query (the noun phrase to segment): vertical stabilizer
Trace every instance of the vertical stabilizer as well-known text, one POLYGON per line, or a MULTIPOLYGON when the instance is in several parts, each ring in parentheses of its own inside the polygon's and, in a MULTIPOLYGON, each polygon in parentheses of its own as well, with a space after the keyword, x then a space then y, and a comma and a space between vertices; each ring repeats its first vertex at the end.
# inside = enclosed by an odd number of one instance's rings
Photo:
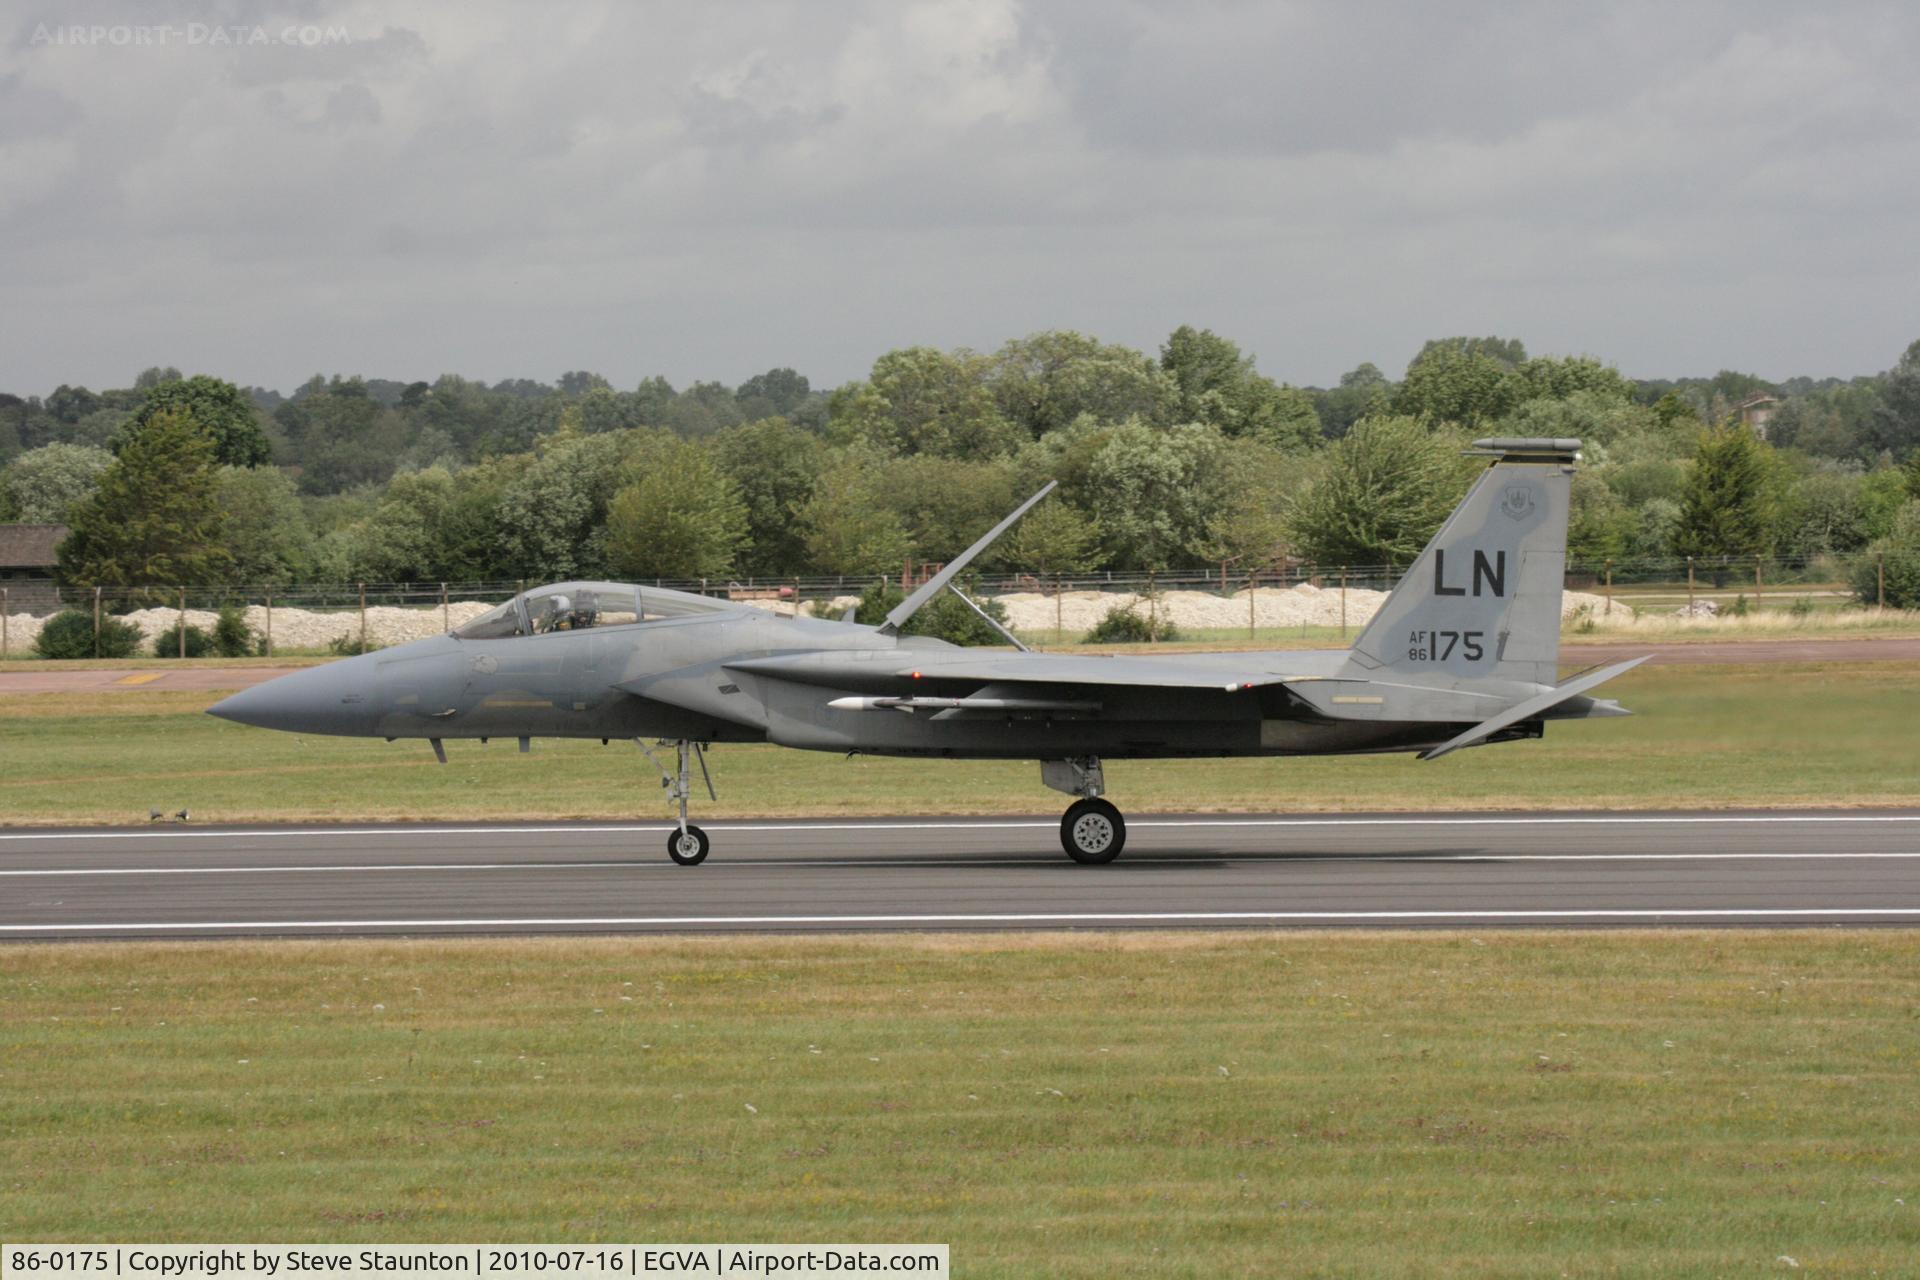
POLYGON ((1576 439, 1495 439, 1476 440, 1472 451, 1493 460, 1395 588, 1353 646, 1353 662, 1361 668, 1440 677, 1494 677, 1550 685, 1556 681, 1571 479, 1581 446, 1576 439))

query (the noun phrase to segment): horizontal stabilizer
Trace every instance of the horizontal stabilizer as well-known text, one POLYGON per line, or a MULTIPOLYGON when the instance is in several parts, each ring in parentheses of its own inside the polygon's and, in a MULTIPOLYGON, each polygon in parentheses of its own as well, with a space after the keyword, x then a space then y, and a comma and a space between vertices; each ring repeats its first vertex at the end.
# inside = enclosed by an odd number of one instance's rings
MULTIPOLYGON (((1579 676, 1520 703, 1466 731, 1445 743, 1421 753, 1419 759, 1432 760, 1463 747, 1474 745, 1507 727, 1541 715, 1562 703, 1643 663, 1653 655, 1643 655, 1579 676)), ((1620 714, 1622 710, 1615 706, 1608 714, 1620 714)))

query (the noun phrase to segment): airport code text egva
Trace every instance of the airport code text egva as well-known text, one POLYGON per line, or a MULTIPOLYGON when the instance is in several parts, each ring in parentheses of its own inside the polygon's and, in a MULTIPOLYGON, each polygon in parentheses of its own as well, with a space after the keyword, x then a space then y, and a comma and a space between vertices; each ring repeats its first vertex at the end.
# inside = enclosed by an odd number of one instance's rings
POLYGON ((659 1276, 909 1275, 942 1278, 948 1275, 947 1245, 764 1244, 604 1245, 580 1248, 562 1246, 412 1245, 375 1246, 177 1245, 7 1245, 0 1247, 0 1280, 26 1280, 68 1275, 138 1277, 147 1280, 217 1280, 221 1278, 429 1273, 498 1278, 510 1276, 609 1276, 639 1280, 659 1276))

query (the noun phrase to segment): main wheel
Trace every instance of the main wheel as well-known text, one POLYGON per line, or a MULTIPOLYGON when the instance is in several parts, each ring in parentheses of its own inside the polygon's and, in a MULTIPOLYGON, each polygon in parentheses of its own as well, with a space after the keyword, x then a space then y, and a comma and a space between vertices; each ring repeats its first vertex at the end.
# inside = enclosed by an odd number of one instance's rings
POLYGON ((1103 799, 1090 798, 1077 801, 1066 811, 1061 823, 1061 841, 1066 853, 1078 863, 1092 865, 1109 863, 1117 857, 1124 846, 1126 834, 1125 822, 1117 808, 1103 799))
POLYGON ((676 827, 669 835, 668 850, 670 858, 679 865, 688 866, 699 865, 706 857, 709 850, 709 839, 705 832, 697 826, 689 824, 683 831, 676 827))

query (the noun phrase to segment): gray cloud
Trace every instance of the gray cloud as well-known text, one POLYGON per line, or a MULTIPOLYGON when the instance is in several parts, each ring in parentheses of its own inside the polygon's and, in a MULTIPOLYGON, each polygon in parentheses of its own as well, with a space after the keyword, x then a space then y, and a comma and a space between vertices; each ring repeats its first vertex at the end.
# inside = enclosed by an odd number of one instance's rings
POLYGON ((60 382, 123 384, 145 364, 170 363, 285 388, 318 368, 414 378, 452 371, 490 378, 593 367, 628 386, 647 374, 730 380, 789 362, 824 384, 859 375, 879 351, 908 342, 985 346, 1036 328, 1071 326, 1149 348, 1182 321, 1231 333, 1279 377, 1325 384, 1364 358, 1396 367, 1428 336, 1462 331, 1516 333, 1537 350, 1592 351, 1644 377, 1740 366, 1776 376, 1883 368, 1920 331, 1910 210, 1920 203, 1920 91, 1912 79, 1920 22, 1905 5, 1700 5, 962 4, 443 6, 313 1, 293 6, 87 6, 87 24, 230 25, 266 33, 267 42, 129 47, 35 41, 34 31, 81 21, 28 16, 0 58, 0 262, 11 287, 0 328, 0 387, 43 391, 60 382), (345 29, 347 42, 277 43, 280 31, 345 29))

